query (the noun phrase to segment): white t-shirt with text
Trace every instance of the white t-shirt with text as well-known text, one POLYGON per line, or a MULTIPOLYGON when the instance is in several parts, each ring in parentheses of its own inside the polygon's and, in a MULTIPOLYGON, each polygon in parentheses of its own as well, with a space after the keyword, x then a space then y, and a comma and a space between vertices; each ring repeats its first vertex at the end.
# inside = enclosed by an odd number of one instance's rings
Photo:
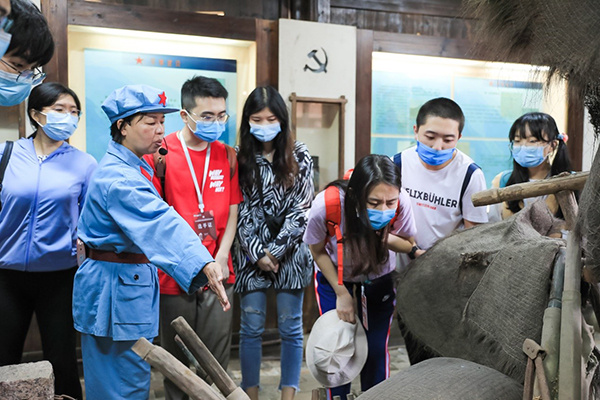
POLYGON ((462 187, 468 168, 473 162, 471 158, 456 148, 455 158, 446 166, 439 170, 428 170, 422 163, 414 146, 402 152, 401 160, 402 170, 402 186, 410 196, 413 211, 417 227, 416 242, 422 249, 429 249, 438 240, 447 236, 455 230, 464 227, 463 219, 477 223, 484 223, 488 221, 486 207, 474 207, 471 199, 472 194, 486 189, 485 179, 482 170, 479 168, 474 171, 462 198, 462 213, 460 206, 460 195, 462 187))

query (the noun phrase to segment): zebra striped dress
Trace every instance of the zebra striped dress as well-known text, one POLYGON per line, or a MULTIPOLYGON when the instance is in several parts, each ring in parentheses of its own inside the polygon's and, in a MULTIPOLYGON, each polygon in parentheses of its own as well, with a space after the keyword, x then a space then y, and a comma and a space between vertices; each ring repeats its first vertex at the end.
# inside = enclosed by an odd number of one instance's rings
POLYGON ((271 163, 257 152, 256 159, 262 181, 264 204, 261 203, 257 185, 253 186, 251 194, 244 192, 244 201, 239 204, 236 243, 232 249, 236 277, 235 284, 235 292, 246 292, 274 287, 276 289, 301 289, 311 282, 313 260, 308 247, 302 240, 307 222, 307 212, 314 197, 313 174, 313 164, 306 145, 300 142, 295 142, 294 155, 298 163, 299 171, 292 186, 287 189, 274 181, 275 177, 271 163), (279 269, 276 274, 263 272, 256 264, 264 248, 279 260, 279 269), (265 213, 275 217, 283 214, 287 216, 277 237, 272 237, 265 221, 265 213))

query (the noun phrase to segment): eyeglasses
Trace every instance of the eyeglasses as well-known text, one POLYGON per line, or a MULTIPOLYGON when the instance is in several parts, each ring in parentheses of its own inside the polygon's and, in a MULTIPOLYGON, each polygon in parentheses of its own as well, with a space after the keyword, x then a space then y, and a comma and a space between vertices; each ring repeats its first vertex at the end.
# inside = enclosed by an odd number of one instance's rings
MULTIPOLYGON (((50 111, 55 113, 64 114, 69 114, 74 117, 79 118, 81 117, 81 111, 77 109, 68 110, 61 107, 53 107, 55 108, 50 108, 50 111)), ((46 115, 48 114, 40 111, 41 114, 46 115)))
POLYGON ((217 121, 222 124, 226 123, 228 120, 230 116, 227 114, 221 114, 217 115, 211 114, 202 115, 198 116, 198 115, 190 111, 186 110, 187 114, 193 115, 198 118, 198 121, 209 124, 213 123, 217 121))
POLYGON ((16 82, 21 82, 30 80, 33 85, 36 85, 42 82, 46 78, 46 73, 43 72, 37 67, 33 69, 30 69, 19 71, 19 69, 4 60, 0 58, 0 62, 1 62, 5 65, 13 70, 17 75, 16 82))
POLYGON ((522 146, 529 147, 536 147, 538 146, 543 147, 550 144, 549 143, 549 142, 542 141, 530 142, 521 141, 519 142, 510 142, 508 146, 510 151, 512 152, 514 147, 516 146, 518 147, 522 146))

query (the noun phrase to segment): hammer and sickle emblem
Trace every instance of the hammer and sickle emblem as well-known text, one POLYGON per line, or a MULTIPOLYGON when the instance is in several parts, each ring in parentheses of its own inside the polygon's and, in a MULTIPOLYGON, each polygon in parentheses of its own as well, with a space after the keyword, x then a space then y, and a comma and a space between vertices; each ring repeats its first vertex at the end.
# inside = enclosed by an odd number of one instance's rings
POLYGON ((327 73, 328 56, 327 55, 326 51, 322 48, 321 49, 325 57, 325 61, 323 62, 318 58, 317 54, 318 50, 313 50, 311 51, 306 55, 310 58, 314 59, 317 64, 318 64, 318 68, 313 68, 307 64, 305 64, 304 69, 304 71, 309 70, 315 73, 318 73, 323 72, 327 73))

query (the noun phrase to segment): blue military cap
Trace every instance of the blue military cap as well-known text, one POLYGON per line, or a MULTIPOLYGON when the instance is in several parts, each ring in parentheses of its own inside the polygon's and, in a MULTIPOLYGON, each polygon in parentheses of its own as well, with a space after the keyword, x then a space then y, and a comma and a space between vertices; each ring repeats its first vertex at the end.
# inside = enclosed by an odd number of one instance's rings
POLYGON ((101 105, 102 108, 112 124, 118 120, 130 116, 139 112, 148 113, 156 112, 169 113, 179 111, 179 108, 171 108, 167 107, 167 98, 164 91, 144 84, 138 85, 127 85, 112 92, 101 105))

